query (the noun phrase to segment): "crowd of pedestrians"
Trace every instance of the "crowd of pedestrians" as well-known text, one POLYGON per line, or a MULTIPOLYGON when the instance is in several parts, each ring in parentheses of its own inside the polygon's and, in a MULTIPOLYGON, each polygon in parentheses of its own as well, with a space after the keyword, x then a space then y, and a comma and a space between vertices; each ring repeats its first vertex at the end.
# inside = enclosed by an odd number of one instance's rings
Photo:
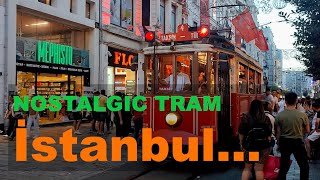
POLYGON ((295 158, 300 168, 300 179, 305 180, 309 179, 309 162, 312 158, 312 146, 320 142, 320 99, 312 99, 309 97, 299 99, 296 93, 292 92, 286 93, 284 99, 280 95, 282 90, 272 91, 268 87, 263 101, 257 100, 252 101, 249 112, 242 116, 239 128, 240 147, 245 153, 245 167, 243 171, 242 178, 244 180, 248 180, 253 173, 257 180, 264 180, 264 172, 263 172, 266 160, 270 156, 274 155, 275 153, 280 154, 280 170, 278 175, 278 179, 285 179, 290 167, 291 162, 290 158, 292 154, 295 158), (253 163, 249 161, 248 151, 258 151, 260 155, 258 162, 253 163))

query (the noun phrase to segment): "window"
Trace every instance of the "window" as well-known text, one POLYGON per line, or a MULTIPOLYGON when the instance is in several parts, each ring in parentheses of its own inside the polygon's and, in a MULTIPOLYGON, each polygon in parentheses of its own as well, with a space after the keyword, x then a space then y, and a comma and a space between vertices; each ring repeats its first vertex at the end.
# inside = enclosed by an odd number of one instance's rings
POLYGON ((161 1, 160 10, 160 16, 161 30, 164 34, 165 32, 165 7, 164 3, 161 3, 164 1, 161 1))
POLYGON ((176 64, 174 64, 172 55, 163 55, 159 57, 159 62, 157 68, 158 73, 159 88, 156 90, 161 93, 172 93, 172 91, 180 93, 185 92, 191 92, 191 86, 192 82, 191 77, 191 71, 192 55, 181 55, 175 56, 176 62, 176 64))
POLYGON ((119 26, 124 28, 128 28, 128 26, 132 26, 133 24, 133 1, 131 0, 111 0, 110 2, 111 20, 111 24, 119 26))
POLYGON ((172 6, 171 19, 171 30, 172 32, 176 32, 176 7, 174 6, 172 6))
POLYGON ((38 0, 38 2, 45 3, 43 4, 51 5, 51 0, 38 0))
POLYGON ((90 3, 86 2, 86 18, 89 18, 90 20, 90 11, 91 7, 90 3))
POLYGON ((244 65, 243 64, 239 64, 239 93, 247 93, 248 81, 247 83, 248 71, 247 73, 248 68, 244 65))

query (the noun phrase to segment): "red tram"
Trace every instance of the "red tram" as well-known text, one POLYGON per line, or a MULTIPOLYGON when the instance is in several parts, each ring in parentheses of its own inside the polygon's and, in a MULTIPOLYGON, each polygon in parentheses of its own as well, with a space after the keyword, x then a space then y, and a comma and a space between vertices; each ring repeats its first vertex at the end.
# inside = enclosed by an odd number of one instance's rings
MULTIPOLYGON (((200 147, 202 144, 203 128, 214 128, 213 141, 218 147, 213 151, 218 151, 218 148, 224 149, 232 147, 232 143, 237 142, 232 139, 238 137, 237 129, 239 125, 241 114, 248 111, 250 103, 254 99, 262 97, 262 74, 263 70, 260 64, 240 50, 224 39, 214 34, 210 33, 207 37, 201 39, 197 38, 193 41, 184 41, 175 45, 169 44, 164 46, 150 47, 144 49, 145 59, 144 69, 145 71, 145 89, 147 101, 147 109, 144 114, 144 127, 152 128, 154 137, 160 136, 166 139, 170 145, 172 142, 172 137, 183 137, 183 144, 188 145, 188 137, 198 137, 200 147), (154 96, 160 95, 181 95, 185 97, 187 102, 191 96, 198 96, 199 101, 203 101, 203 96, 221 96, 221 111, 208 111, 170 112, 170 102, 166 100, 165 111, 159 111, 159 101, 155 101, 154 96)), ((178 34, 174 34, 175 38, 181 34, 185 35, 192 32, 182 32, 180 27, 185 25, 180 25, 178 34)), ((163 37, 161 42, 165 43, 167 37, 163 37)))

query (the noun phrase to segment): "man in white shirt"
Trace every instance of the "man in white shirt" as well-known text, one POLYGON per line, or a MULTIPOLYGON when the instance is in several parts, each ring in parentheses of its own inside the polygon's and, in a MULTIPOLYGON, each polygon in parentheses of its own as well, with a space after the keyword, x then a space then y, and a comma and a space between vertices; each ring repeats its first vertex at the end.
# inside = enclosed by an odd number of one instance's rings
MULTIPOLYGON (((191 82, 189 76, 186 74, 181 72, 182 67, 181 62, 177 62, 177 78, 175 84, 176 82, 176 87, 175 91, 180 92, 185 90, 189 90, 191 85, 191 82)), ((169 76, 165 79, 163 79, 161 83, 165 85, 171 84, 170 85, 170 90, 174 89, 173 88, 173 84, 174 82, 173 77, 174 77, 172 73, 170 76, 169 76)))
POLYGON ((278 103, 279 105, 279 109, 278 113, 282 112, 282 110, 283 112, 286 106, 285 100, 284 99, 280 99, 282 100, 278 103))

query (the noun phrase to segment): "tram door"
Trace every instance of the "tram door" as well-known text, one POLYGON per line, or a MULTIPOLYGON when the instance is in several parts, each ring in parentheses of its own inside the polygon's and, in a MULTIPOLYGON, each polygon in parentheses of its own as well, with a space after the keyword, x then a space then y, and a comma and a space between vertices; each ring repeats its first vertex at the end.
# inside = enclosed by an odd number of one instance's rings
POLYGON ((232 130, 230 126, 230 96, 230 81, 229 68, 229 64, 227 58, 223 58, 226 56, 220 56, 219 64, 218 65, 218 88, 217 86, 218 93, 221 97, 221 110, 218 114, 218 131, 219 135, 218 136, 219 144, 222 145, 226 144, 224 145, 230 144, 229 142, 233 140, 231 138, 232 130))

